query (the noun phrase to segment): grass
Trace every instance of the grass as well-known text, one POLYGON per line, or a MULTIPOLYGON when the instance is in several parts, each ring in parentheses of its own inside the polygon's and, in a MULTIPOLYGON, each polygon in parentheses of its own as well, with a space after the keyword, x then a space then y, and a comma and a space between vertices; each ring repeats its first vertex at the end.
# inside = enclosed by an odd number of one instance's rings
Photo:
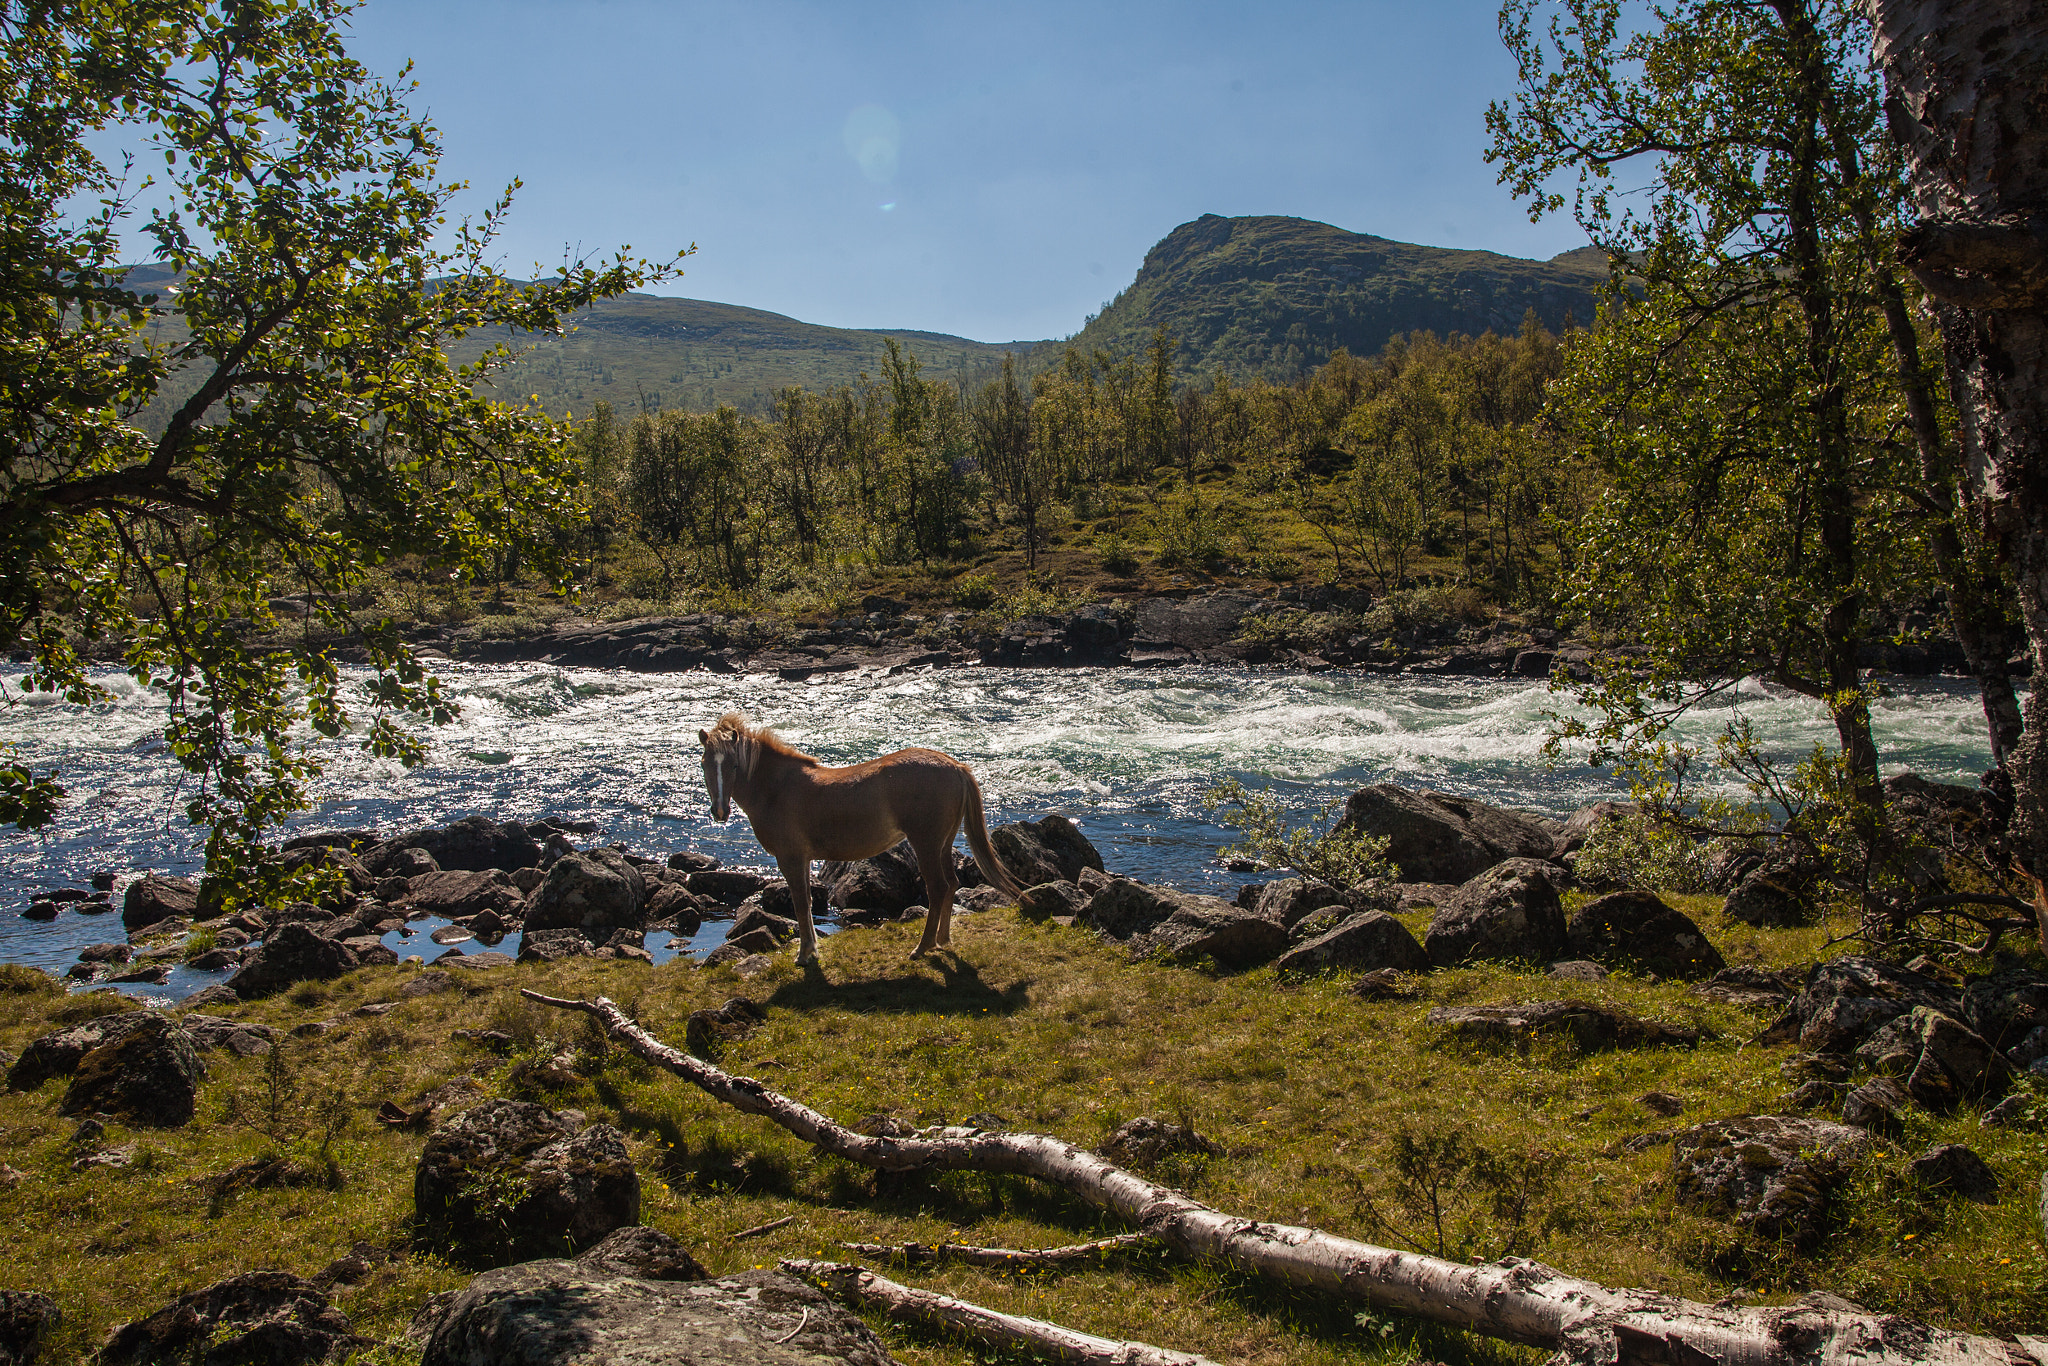
MULTIPOLYGON (((405 1105, 463 1075, 494 1093, 572 1106, 625 1129, 643 1179, 643 1219, 679 1239, 715 1273, 771 1264, 780 1256, 841 1257, 840 1241, 958 1241, 1040 1247, 1116 1231, 1082 1205, 1017 1179, 966 1174, 890 1185, 594 1040, 584 1018, 523 1002, 515 988, 612 996, 662 1037, 680 1042, 687 1013, 740 993, 769 1005, 768 1023, 719 1060, 848 1123, 883 1112, 920 1125, 991 1111, 1010 1124, 1092 1145, 1134 1115, 1189 1118, 1226 1152, 1164 1173, 1200 1198, 1234 1212, 1385 1242, 1375 1210, 1408 1228, 1394 1155, 1401 1139, 1453 1131, 1495 1155, 1544 1157, 1552 1183, 1525 1211, 1517 1251, 1582 1276, 1710 1300, 1742 1287, 1769 1301, 1824 1287, 1868 1305, 1979 1331, 2021 1331, 2048 1318, 2048 1267, 2029 1207, 2045 1159, 2041 1134, 1977 1129, 1973 1115, 1913 1117, 1904 1156, 1937 1141, 1969 1142, 2000 1173, 2009 1194, 1994 1208, 1926 1198, 1903 1185, 1899 1150, 1856 1173, 1815 1256, 1748 1245, 1727 1226, 1673 1206, 1666 1148, 1628 1154, 1618 1141, 1639 1132, 1778 1108, 1792 1088, 1776 1068, 1790 1050, 1749 1044, 1763 1017, 1627 975, 1575 984, 1486 965, 1419 978, 1413 999, 1367 1003, 1348 994, 1343 975, 1286 983, 1266 969, 1231 975, 1136 962, 1084 933, 998 911, 961 920, 954 955, 910 961, 915 925, 849 930, 826 940, 824 980, 805 979, 786 957, 750 983, 718 970, 588 961, 493 970, 436 997, 397 998, 411 968, 370 969, 228 1012, 279 1027, 334 1018, 342 1027, 288 1047, 305 1095, 347 1091, 358 1118, 332 1146, 343 1184, 245 1190, 215 1203, 212 1178, 278 1144, 225 1118, 264 1079, 264 1062, 213 1055, 197 1121, 177 1131, 110 1130, 105 1142, 142 1145, 131 1167, 72 1173, 59 1085, 0 1097, 0 1158, 26 1175, 0 1198, 14 1253, 0 1269, 0 1286, 54 1292, 66 1316, 51 1360, 88 1356, 109 1330, 219 1277, 264 1266, 312 1275, 358 1240, 406 1249, 412 1173, 423 1137, 379 1128, 367 1113, 386 1098, 405 1105), (1423 1022, 1430 1007, 1558 996, 1589 997, 1706 1031, 1699 1049, 1580 1054, 1540 1040, 1512 1050, 1453 1047, 1423 1022), (537 1089, 524 1062, 580 1049, 582 1081, 559 1092, 537 1089), (453 1029, 483 1024, 514 1036, 509 1059, 449 1039, 453 1029), (1662 1120, 1635 1100, 1650 1090, 1680 1094, 1687 1113, 1662 1120), (731 1234, 791 1214, 792 1224, 738 1245, 731 1234), (353 1016, 356 1006, 393 999, 394 1009, 373 1019, 353 1016)), ((1538 1355, 1251 1281, 1223 1269, 1142 1258, 1112 1267, 1025 1278, 943 1266, 896 1273, 902 1280, 1113 1337, 1134 1337, 1234 1362, 1535 1361, 1538 1355)), ((464 1283, 466 1272, 414 1251, 337 1296, 361 1332, 394 1336, 429 1294, 464 1283)), ((1516 1231, 1483 1179, 1444 1183, 1452 1254, 1491 1255, 1516 1231)), ((1713 930, 1730 962, 1809 962, 1831 927, 1713 930)), ((80 998, 0 991, 0 1045, 17 1052, 80 998)), ((964 1366, 974 1355, 945 1339, 882 1327, 905 1362, 964 1366)), ((1676 898, 1711 928, 1715 898, 1676 898)))

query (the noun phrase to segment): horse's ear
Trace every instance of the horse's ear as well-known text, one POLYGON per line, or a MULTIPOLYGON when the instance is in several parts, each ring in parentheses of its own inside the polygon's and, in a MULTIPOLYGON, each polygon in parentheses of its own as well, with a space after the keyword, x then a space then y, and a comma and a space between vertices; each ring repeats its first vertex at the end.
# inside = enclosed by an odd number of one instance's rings
POLYGON ((698 733, 701 742, 707 749, 709 746, 709 734, 701 728, 698 733))

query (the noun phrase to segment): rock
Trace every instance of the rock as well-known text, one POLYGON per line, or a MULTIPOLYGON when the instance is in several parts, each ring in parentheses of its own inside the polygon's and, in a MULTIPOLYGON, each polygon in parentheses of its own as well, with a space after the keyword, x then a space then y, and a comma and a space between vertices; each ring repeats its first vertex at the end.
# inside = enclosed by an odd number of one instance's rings
POLYGON ((1888 1077, 1879 1077, 1850 1091, 1842 1101, 1841 1118, 1844 1123, 1886 1137, 1895 1137, 1903 1130, 1903 1116, 1910 1103, 1910 1098, 1898 1081, 1888 1077))
POLYGON ((1972 979, 1965 990, 1961 1017, 1971 1028, 2023 1068, 2036 1057, 2048 1054, 2048 1043, 2025 1059, 2017 1055, 2018 1048, 2036 1031, 2048 1027, 2048 977, 2024 969, 2006 968, 1981 978, 1972 979))
POLYGON ((1823 1111, 1831 1113, 1839 1113, 1851 1089, 1847 1083, 1816 1079, 1805 1081, 1797 1087, 1786 1102, 1787 1108, 1801 1112, 1823 1111))
POLYGON ((1078 916, 1093 898, 1077 884, 1065 881, 1053 881, 1026 888, 1018 899, 1019 912, 1026 918, 1036 920, 1078 916))
MULTIPOLYGON (((788 923, 790 935, 795 933, 796 914, 787 885, 782 879, 772 879, 758 892, 744 900, 735 910, 735 925, 750 915, 756 913, 769 917, 770 921, 782 921, 788 923)), ((829 914, 825 888, 813 884, 810 889, 812 914, 815 921, 829 914)))
POLYGON ((392 875, 384 860, 402 849, 420 849, 431 855, 440 869, 454 871, 514 870, 539 865, 542 848, 522 824, 509 822, 501 824, 482 816, 469 816, 444 828, 415 830, 373 847, 361 857, 366 868, 376 876, 392 875))
POLYGON ((1988 1109, 1979 1119, 1980 1128, 2030 1128, 2039 1127, 2036 1118, 2036 1098, 2033 1094, 2022 1093, 2010 1096, 1988 1109))
POLYGON ((1684 1100, 1677 1095, 1665 1092, 1649 1092, 1637 1097, 1637 1102, 1654 1113, 1664 1117, 1674 1117, 1682 1113, 1686 1108, 1684 1100))
POLYGON ((98 1355, 99 1366, 183 1366, 187 1363, 261 1363, 265 1366, 311 1366, 378 1344, 354 1333, 350 1320, 313 1283, 282 1271, 259 1271, 235 1276, 182 1297, 150 1317, 118 1327, 98 1355))
POLYGON ((1819 1119, 1779 1116, 1753 1116, 1706 1123, 1674 1135, 1672 1161, 1673 1187, 1681 1203, 1727 1218, 1767 1240, 1784 1241, 1800 1248, 1810 1248, 1824 1230, 1829 1196, 1847 1164, 1868 1150, 1869 1140, 1864 1130, 1819 1119))
POLYGON ((770 879, 763 874, 743 870, 714 869, 688 873, 685 889, 696 895, 726 906, 736 906, 765 887, 770 879))
POLYGON ((436 916, 452 919, 490 913, 505 919, 517 919, 525 912, 527 901, 507 873, 496 870, 481 871, 436 871, 409 878, 404 904, 408 910, 420 910, 436 916))
POLYGON ((501 952, 485 951, 465 954, 459 949, 450 949, 436 960, 449 960, 450 966, 473 972, 511 966, 516 961, 513 956, 501 952))
POLYGON ((1466 1007, 1436 1007, 1429 1012, 1425 1023, 1449 1030, 1453 1035, 1473 1041, 1520 1042, 1535 1032, 1567 1035, 1581 1051, 1589 1052, 1618 1047, 1663 1046, 1692 1046, 1699 1041, 1698 1031, 1643 1019, 1608 1006, 1575 1001, 1543 1001, 1505 1005, 1466 1007))
POLYGON ((185 1029, 195 1049, 201 1052, 224 1051, 239 1057, 259 1056, 270 1051, 278 1036, 277 1031, 269 1025, 200 1014, 187 1013, 180 1017, 179 1024, 185 1029))
POLYGON ((788 942, 787 938, 779 936, 765 924, 757 926, 739 935, 729 938, 722 947, 733 949, 740 957, 773 954, 788 942))
POLYGON ((198 1086, 206 1071, 186 1031, 154 1012, 141 1012, 143 1019, 120 1035, 88 1051, 78 1062, 59 1112, 72 1117, 108 1113, 134 1124, 155 1127, 179 1127, 193 1117, 198 1086))
POLYGON ((1423 945, 1433 965, 1450 966, 1474 960, 1508 961, 1523 960, 1546 963, 1565 956, 1566 926, 1558 894, 1536 860, 1516 857, 1475 875, 1437 908, 1423 945))
POLYGON ((193 879, 149 873, 130 883, 123 896, 122 924, 131 931, 147 928, 173 918, 192 918, 196 913, 199 889, 193 879))
POLYGON ((347 848, 321 845, 309 845, 287 850, 283 861, 283 868, 289 872, 311 869, 331 872, 339 878, 341 885, 349 894, 360 895, 371 891, 378 879, 347 848))
POLYGON ((685 850, 671 853, 665 862, 668 868, 686 873, 714 870, 720 867, 720 861, 715 857, 701 852, 685 850))
POLYGON ((572 853, 557 860, 548 871, 548 877, 526 902, 525 929, 626 927, 644 928, 646 921, 646 883, 640 872, 615 850, 601 848, 583 853, 572 853))
POLYGON ((428 1241, 474 1264, 497 1265, 542 1253, 590 1247, 616 1228, 639 1223, 640 1189, 638 1177, 619 1131, 604 1123, 580 1129, 573 1120, 529 1102, 499 1100, 484 1103, 446 1122, 430 1136, 415 1169, 415 1215, 428 1241))
POLYGON ((671 882, 662 884, 650 890, 646 914, 649 925, 664 924, 678 934, 687 935, 694 934, 702 925, 704 909, 703 903, 682 884, 671 882))
POLYGON ((913 851, 906 840, 869 859, 853 862, 825 861, 819 866, 816 882, 827 890, 829 904, 848 908, 896 913, 925 900, 924 888, 913 851))
POLYGON ((444 971, 431 970, 422 972, 398 988, 397 995, 403 998, 415 998, 433 995, 456 989, 458 985, 454 978, 444 971))
POLYGON ((701 1058, 712 1059, 724 1044, 742 1039, 766 1021, 765 1009, 743 997, 731 997, 715 1010, 699 1010, 691 1013, 686 1024, 686 1046, 691 1053, 701 1058))
POLYGON ((797 922, 792 917, 770 913, 756 898, 750 898, 739 910, 726 936, 729 941, 737 941, 754 930, 766 930, 778 946, 795 937, 797 933, 797 922))
POLYGON ((1197 1133, 1190 1127, 1146 1117, 1140 1117, 1128 1121, 1117 1128, 1096 1150, 1104 1159, 1122 1166, 1142 1170, 1155 1167, 1165 1158, 1172 1155, 1220 1156, 1225 1151, 1221 1145, 1197 1133))
POLYGON ((75 1026, 43 1035, 31 1041, 7 1073, 7 1089, 14 1091, 34 1090, 55 1077, 72 1075, 85 1055, 98 1047, 124 1037, 133 1030, 144 1027, 152 1012, 145 1010, 129 1010, 97 1017, 75 1026))
POLYGON ((301 981, 334 979, 360 965, 359 956, 344 944, 318 936, 302 924, 284 924, 246 958, 240 970, 226 983, 242 1000, 252 1000, 276 994, 301 981))
POLYGON ((437 860, 425 849, 402 845, 380 845, 372 849, 359 861, 380 883, 393 879, 408 881, 412 878, 443 871, 437 860))
POLYGON ((1100 854, 1072 822, 1054 813, 1035 821, 1016 822, 1000 826, 990 832, 991 843, 999 861, 1021 888, 1053 881, 1078 882, 1083 869, 1105 870, 1100 854))
POLYGON ((1074 922, 1128 946, 1134 953, 1163 952, 1178 956, 1211 956, 1227 966, 1247 966, 1271 959, 1286 947, 1288 935, 1282 926, 1218 898, 1179 892, 1127 881, 1113 881, 1093 896, 1074 922))
POLYGON ((61 1323, 62 1315, 55 1301, 46 1294, 13 1290, 0 1290, 0 1366, 29 1366, 36 1360, 43 1340, 61 1323))
POLYGON ((1907 1093, 1924 1108, 1937 1113, 1953 1110, 1963 1101, 2004 1094, 2015 1070, 1987 1041, 1956 1019, 1932 1007, 1917 1006, 1907 1020, 1920 1048, 1904 1080, 1907 1093))
POLYGON ((1331 930, 1286 950, 1275 964, 1282 972, 1310 972, 1327 969, 1371 971, 1386 969, 1408 972, 1427 972, 1429 965, 1427 954, 1406 927, 1390 915, 1378 910, 1352 913, 1331 930))
POLYGON ((964 887, 955 893, 954 906, 955 914, 973 914, 992 910, 1011 903, 1013 898, 988 884, 970 887, 964 887))
POLYGON ((1783 1009, 1801 989, 1804 974, 1794 970, 1768 970, 1745 966, 1722 969, 1706 982, 1694 985, 1691 992, 1704 998, 1751 1009, 1783 1009))
POLYGON ((1406 882, 1464 883, 1509 858, 1549 859, 1557 846, 1558 832, 1550 822, 1469 799, 1431 791, 1415 792, 1388 783, 1357 790, 1348 800, 1340 827, 1388 838, 1388 855, 1406 882))
POLYGON ((1820 1080, 1831 1082, 1847 1081, 1853 1070, 1849 1062, 1838 1055, 1819 1053, 1794 1054, 1781 1062, 1778 1069, 1781 1075, 1791 1081, 1820 1080))
POLYGON ((1563 980, 1594 982, 1606 979, 1610 974, 1606 968, 1597 963, 1584 960, 1560 960, 1549 965, 1546 975, 1563 980))
POLYGON ((1351 907, 1351 899, 1346 891, 1316 879, 1287 878, 1277 880, 1258 888, 1249 909, 1291 931, 1305 918, 1317 911, 1332 907, 1351 907))
POLYGON ((180 1006, 186 1008, 195 1008, 219 1005, 228 1005, 239 1004, 241 998, 229 987, 223 983, 213 983, 181 999, 180 1006))
POLYGON ((20 917, 29 921, 43 922, 54 921, 59 913, 59 905, 53 900, 34 900, 20 917))
POLYGON ((1852 956, 1832 960, 1817 967, 1772 1033, 1787 1032, 1807 1051, 1850 1053, 1880 1026, 1924 1004, 1952 1015, 1961 1011, 1958 994, 1933 978, 1871 958, 1852 956))
POLYGON ((711 1276, 677 1240, 652 1228, 636 1226, 617 1229, 575 1259, 583 1265, 645 1280, 677 1282, 709 1280, 711 1276))
POLYGON ((554 929, 524 932, 517 955, 518 962, 553 962, 568 958, 593 956, 593 947, 589 935, 579 929, 554 929))
POLYGON ((79 961, 89 963, 128 963, 133 957, 133 947, 126 943, 106 943, 90 945, 79 952, 79 961))
POLYGON ((1577 810, 1565 820, 1550 857, 1559 858, 1580 849, 1597 828, 1611 821, 1624 819, 1634 812, 1633 804, 1603 800, 1577 810))
POLYGON ((1914 1180, 1923 1187, 1952 1194, 1982 1204, 1998 1204, 1998 1182, 1995 1174, 1979 1155, 1965 1145, 1948 1144, 1931 1147, 1910 1164, 1914 1180))
POLYGON ((1794 927, 1812 922, 1818 912, 1811 894, 1811 883, 1795 875, 1794 869, 1767 860, 1744 874, 1727 897, 1723 910, 1723 920, 1763 927, 1794 927))
POLYGON ((672 1281, 623 1276, 611 1266, 577 1261, 538 1261, 483 1272, 443 1308, 415 1323, 412 1335, 426 1340, 420 1366, 554 1366, 572 1361, 640 1366, 898 1366, 894 1359, 861 1319, 803 1281, 775 1270, 757 1270, 715 1280, 672 1281))
POLYGON ((1709 977, 1725 969, 1726 962, 1694 922, 1650 891, 1626 890, 1599 897, 1583 905, 1568 921, 1567 934, 1573 952, 1600 962, 1624 965, 1665 978, 1692 980, 1709 977))

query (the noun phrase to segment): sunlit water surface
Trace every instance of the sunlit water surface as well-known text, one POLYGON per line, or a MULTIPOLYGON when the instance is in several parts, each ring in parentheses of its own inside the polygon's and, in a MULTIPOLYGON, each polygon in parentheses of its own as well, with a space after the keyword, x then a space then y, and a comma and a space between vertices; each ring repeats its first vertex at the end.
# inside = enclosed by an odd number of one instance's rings
MULTIPOLYGON (((1612 777, 1580 764, 1544 765, 1545 715, 1566 703, 1540 683, 1332 674, 1302 675, 1219 668, 1066 670, 948 669, 891 677, 840 675, 797 683, 767 677, 449 665, 442 676, 462 707, 461 720, 435 733, 430 762, 411 771, 337 744, 303 829, 372 827, 388 834, 480 813, 500 819, 573 818, 597 823, 596 841, 654 854, 700 848, 733 865, 768 865, 739 812, 727 827, 711 821, 698 765, 696 731, 728 708, 743 707, 825 762, 848 763, 913 744, 943 749, 973 766, 985 790, 991 824, 1058 811, 1079 823, 1111 868, 1156 883, 1227 894, 1243 879, 1217 865, 1214 851, 1233 834, 1209 820, 1202 796, 1226 776, 1280 789, 1305 818, 1322 802, 1379 780, 1439 788, 1556 816, 1620 790, 1612 777)), ((84 885, 96 871, 197 871, 200 844, 179 813, 192 788, 161 742, 162 699, 119 673, 102 678, 114 699, 83 708, 36 696, 0 710, 0 738, 36 769, 57 768, 71 795, 53 829, 0 838, 0 958, 62 970, 84 945, 121 937, 118 915, 80 916, 69 908, 48 924, 16 918, 37 889, 84 885)), ((1948 680, 1898 683, 1874 716, 1886 769, 1970 784, 1989 761, 1975 685, 1948 680)), ((1745 682, 1738 703, 1773 751, 1796 756, 1833 731, 1816 703, 1745 682)), ((155 994, 181 995, 210 978, 184 969, 155 994)), ((1726 706, 1688 723, 1703 738, 1729 719, 1726 706)), ((399 951, 437 953, 422 934, 399 951)))

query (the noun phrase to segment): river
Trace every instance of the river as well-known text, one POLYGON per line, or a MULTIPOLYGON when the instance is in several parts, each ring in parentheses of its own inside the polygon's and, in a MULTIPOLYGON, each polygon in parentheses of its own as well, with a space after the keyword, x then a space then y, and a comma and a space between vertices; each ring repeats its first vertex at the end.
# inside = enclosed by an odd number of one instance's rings
MULTIPOLYGON (((834 675, 799 683, 758 676, 446 665, 442 675, 463 716, 434 734, 430 762, 409 771, 338 744, 301 827, 403 830, 478 813, 501 819, 569 818, 596 822, 599 841, 658 855, 686 847, 708 851, 730 864, 767 865, 739 813, 723 828, 711 820, 698 766, 696 731, 729 707, 744 708, 826 762, 846 763, 912 744, 943 749, 974 766, 988 798, 990 824, 1058 811, 1077 821, 1113 870, 1180 888, 1229 894, 1242 879, 1217 865, 1213 853, 1232 833, 1209 820, 1201 798, 1225 776, 1281 790, 1301 815, 1373 781, 1432 787, 1558 816, 1620 790, 1612 777, 1579 763, 1547 767, 1541 757, 1547 713, 1567 703, 1540 683, 1343 673, 1294 674, 1235 668, 1025 670, 967 667, 894 676, 834 675)), ((58 768, 71 796, 48 832, 0 835, 0 957, 61 971, 85 944, 121 936, 117 918, 65 914, 46 924, 17 918, 34 892, 141 869, 196 873, 199 843, 180 812, 192 789, 163 746, 161 697, 111 673, 112 701, 80 708, 38 694, 0 709, 0 739, 35 768, 58 768)), ((1957 679, 1896 682, 1873 717, 1886 769, 1971 785, 1989 761, 1975 685, 1957 679)), ((1833 732, 1818 704, 1748 682, 1736 696, 1772 750, 1797 756, 1833 732)), ((1728 717, 1726 706, 1688 722, 1692 736, 1712 734, 1728 717)))

